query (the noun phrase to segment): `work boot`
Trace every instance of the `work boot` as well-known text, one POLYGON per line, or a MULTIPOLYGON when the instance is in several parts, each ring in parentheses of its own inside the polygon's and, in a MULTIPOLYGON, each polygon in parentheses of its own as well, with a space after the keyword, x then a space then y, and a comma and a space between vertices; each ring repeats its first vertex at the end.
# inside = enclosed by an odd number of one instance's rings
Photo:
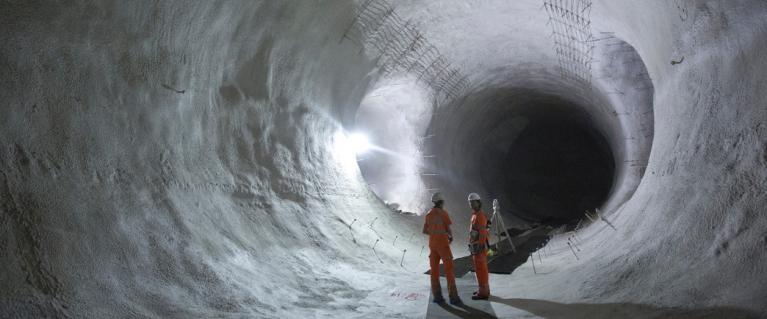
POLYGON ((435 282, 437 283, 432 283, 431 288, 431 295, 434 296, 434 300, 432 300, 432 302, 437 303, 445 303, 445 299, 442 295, 442 288, 439 284, 439 282, 435 282))
POLYGON ((444 297, 443 297, 440 283, 438 281, 436 282, 432 282, 431 289, 432 287, 433 302, 436 303, 444 303, 445 301, 444 297))
POLYGON ((463 304, 462 300, 457 295, 455 296, 450 296, 449 301, 451 305, 459 305, 463 304))
POLYGON ((454 282, 450 283, 449 281, 448 286, 448 295, 452 298, 453 296, 457 297, 458 296, 457 287, 454 282))
POLYGON ((480 285, 478 291, 474 292, 473 297, 472 295, 472 300, 486 300, 488 299, 490 294, 489 291, 489 287, 486 285, 480 285))
POLYGON ((474 300, 488 300, 489 298, 489 296, 473 295, 471 299, 474 300))

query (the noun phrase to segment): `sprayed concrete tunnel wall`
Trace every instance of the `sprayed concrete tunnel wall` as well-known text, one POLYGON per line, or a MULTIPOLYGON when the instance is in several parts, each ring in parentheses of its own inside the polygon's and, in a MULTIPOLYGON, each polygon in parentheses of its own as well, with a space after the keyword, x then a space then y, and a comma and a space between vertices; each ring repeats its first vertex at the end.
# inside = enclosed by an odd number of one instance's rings
MULTIPOLYGON (((509 171, 497 158, 506 153, 528 118, 558 116, 588 119, 585 126, 602 136, 615 164, 610 189, 600 207, 615 229, 600 221, 580 229, 583 252, 574 260, 560 235, 552 240, 551 272, 538 277, 519 273, 493 281, 494 291, 511 290, 515 297, 587 304, 635 304, 757 314, 767 314, 767 220, 764 209, 767 202, 767 76, 767 4, 763 1, 562 1, 582 8, 573 23, 558 19, 558 1, 449 1, 229 1, 225 2, 137 1, 8 1, 0 4, 0 84, 0 287, 0 313, 8 317, 176 317, 419 317, 425 314, 427 278, 421 274, 428 266, 419 217, 394 214, 363 177, 355 154, 344 145, 345 132, 360 124, 360 113, 370 109, 374 92, 398 96, 396 84, 409 83, 412 97, 392 110, 407 113, 406 105, 417 99, 421 116, 404 122, 415 132, 401 135, 415 140, 420 155, 438 155, 418 162, 419 173, 434 172, 413 185, 443 187, 457 228, 469 223, 463 197, 472 189, 510 201, 503 180, 488 178, 509 171), (589 36, 569 45, 556 38, 587 17, 589 36), (419 54, 403 55, 380 45, 398 41, 394 30, 406 30, 404 47, 419 54), (534 113, 534 105, 549 105, 548 112, 534 113), (376 20, 384 29, 358 24, 376 20), (578 54, 561 52, 576 44, 578 54)), ((509 210, 506 215, 520 223, 545 217, 533 212, 519 219, 509 210)), ((412 203, 424 202, 428 191, 413 192, 412 203)))

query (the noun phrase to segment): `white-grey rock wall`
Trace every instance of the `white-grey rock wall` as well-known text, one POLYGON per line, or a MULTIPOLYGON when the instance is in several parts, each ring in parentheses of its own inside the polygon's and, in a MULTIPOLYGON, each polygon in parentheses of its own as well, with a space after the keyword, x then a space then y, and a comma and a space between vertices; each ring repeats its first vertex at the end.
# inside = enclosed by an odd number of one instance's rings
MULTIPOLYGON (((421 273, 427 266, 419 219, 394 215, 365 185, 354 157, 343 145, 343 127, 352 127, 360 101, 378 79, 375 62, 354 43, 341 39, 359 4, 351 1, 298 2, 7 1, 0 5, 0 85, 0 317, 58 317, 81 318, 126 317, 419 317, 425 312, 428 281, 421 273)), ((593 30, 611 32, 637 50, 653 84, 654 136, 646 170, 637 188, 625 203, 613 202, 616 209, 606 212, 617 231, 597 222, 580 231, 583 253, 576 262, 560 236, 551 241, 553 273, 537 276, 521 273, 493 279, 493 293, 571 303, 627 303, 698 308, 727 307, 767 314, 767 219, 764 214, 767 184, 767 76, 767 4, 763 1, 657 1, 594 1, 592 14, 593 30)), ((518 70, 553 71, 556 66, 539 1, 439 2, 403 2, 398 10, 476 84, 489 83, 503 88, 504 74, 518 70)), ((457 225, 466 225, 466 208, 457 200, 450 210, 457 225)), ((644 145, 625 148, 627 153, 648 151, 644 145)), ((455 255, 464 255, 463 245, 456 245, 455 255)))

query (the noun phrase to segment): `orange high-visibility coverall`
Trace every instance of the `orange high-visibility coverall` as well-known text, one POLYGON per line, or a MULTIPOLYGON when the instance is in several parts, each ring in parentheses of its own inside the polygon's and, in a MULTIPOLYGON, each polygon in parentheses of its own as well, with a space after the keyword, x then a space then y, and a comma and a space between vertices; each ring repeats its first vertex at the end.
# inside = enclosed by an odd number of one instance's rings
POLYGON ((440 275, 440 270, 439 265, 442 260, 448 285, 448 292, 451 297, 458 297, 453 266, 453 259, 447 230, 449 225, 452 223, 447 212, 443 209, 434 207, 426 214, 424 226, 424 230, 428 233, 429 237, 428 243, 430 250, 430 270, 432 294, 436 297, 441 295, 441 288, 439 279, 440 275))
POLYGON ((489 237, 489 233, 487 227, 488 222, 486 216, 482 210, 478 212, 472 212, 470 231, 477 231, 479 235, 474 238, 470 238, 470 244, 481 244, 483 248, 476 254, 472 255, 476 277, 479 288, 477 292, 477 296, 482 297, 489 297, 489 274, 487 262, 487 247, 486 243, 489 237))

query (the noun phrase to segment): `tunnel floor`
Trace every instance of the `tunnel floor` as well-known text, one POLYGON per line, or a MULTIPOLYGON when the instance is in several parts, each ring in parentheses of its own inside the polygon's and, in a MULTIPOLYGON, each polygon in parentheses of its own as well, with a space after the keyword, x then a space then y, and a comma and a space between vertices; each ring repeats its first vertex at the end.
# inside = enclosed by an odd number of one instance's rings
MULTIPOLYGON (((689 310, 670 307, 666 308, 640 304, 595 302, 591 303, 564 303, 543 299, 523 298, 517 297, 520 290, 530 290, 530 288, 517 288, 501 285, 493 286, 494 281, 509 281, 509 279, 496 275, 491 275, 491 290, 501 290, 491 295, 490 300, 471 300, 471 294, 476 288, 472 272, 461 278, 457 278, 456 282, 463 305, 438 304, 430 303, 427 309, 426 318, 469 318, 473 319, 506 318, 585 319, 645 318, 705 319, 710 318, 750 318, 747 313, 725 308, 716 308, 689 310)), ((532 268, 528 265, 525 270, 532 272, 532 268)))
MULTIPOLYGON (((431 302, 433 296, 429 296, 425 318, 526 318, 571 319, 660 318, 691 319, 756 318, 752 312, 730 307, 709 307, 699 308, 667 307, 638 303, 610 302, 608 296, 596 297, 586 301, 570 303, 545 298, 552 288, 551 282, 566 282, 574 280, 590 280, 594 278, 571 278, 563 280, 561 276, 567 277, 567 273, 575 273, 571 267, 578 261, 565 241, 560 239, 553 242, 538 255, 521 265, 510 275, 490 274, 490 287, 491 297, 487 300, 471 300, 471 295, 477 289, 474 273, 469 272, 456 279, 459 295, 465 305, 436 304, 431 302)), ((580 254, 587 248, 582 246, 576 250, 580 254)), ((445 282, 443 277, 443 295, 446 295, 445 282)))

